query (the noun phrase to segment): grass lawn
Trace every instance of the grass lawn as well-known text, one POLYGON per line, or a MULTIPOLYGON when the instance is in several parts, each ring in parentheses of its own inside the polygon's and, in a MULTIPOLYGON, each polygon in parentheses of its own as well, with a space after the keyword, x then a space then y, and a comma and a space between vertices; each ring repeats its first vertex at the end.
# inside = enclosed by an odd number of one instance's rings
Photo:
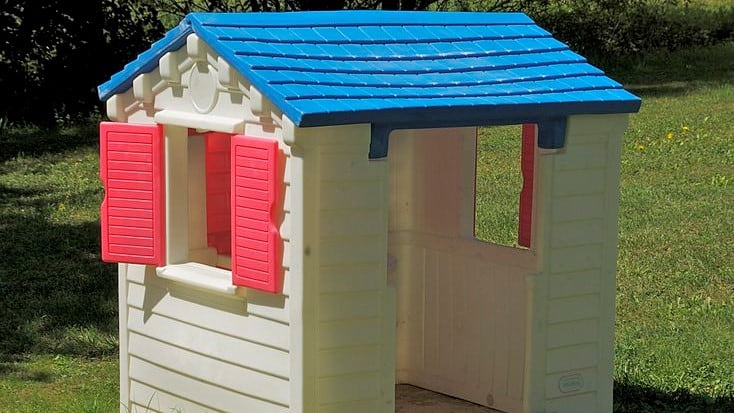
POLYGON ((119 389, 118 364, 116 359, 89 359, 59 355, 37 355, 29 359, 7 360, 0 364, 0 411, 18 413, 60 412, 89 413, 107 413, 116 411, 119 389))
MULTIPOLYGON (((622 167, 620 248, 617 305, 615 410, 622 412, 734 412, 734 176, 734 44, 713 47, 603 64, 612 76, 628 85, 645 100, 641 112, 633 117, 625 138, 622 167)), ((29 129, 13 129, 0 138, 0 367, 0 412, 110 412, 116 409, 117 391, 115 266, 99 262, 98 206, 103 194, 98 179, 98 160, 95 128, 71 128, 55 134, 29 129)), ((481 191, 503 183, 502 191, 516 192, 518 143, 517 128, 483 131, 480 147, 483 167, 477 184, 481 191), (515 177, 508 186, 506 176, 515 177), (501 139, 512 133, 515 139, 501 139)), ((499 242, 512 243, 515 235, 514 221, 516 202, 508 203, 497 214, 489 214, 499 197, 480 194, 478 233, 496 235, 499 242)))

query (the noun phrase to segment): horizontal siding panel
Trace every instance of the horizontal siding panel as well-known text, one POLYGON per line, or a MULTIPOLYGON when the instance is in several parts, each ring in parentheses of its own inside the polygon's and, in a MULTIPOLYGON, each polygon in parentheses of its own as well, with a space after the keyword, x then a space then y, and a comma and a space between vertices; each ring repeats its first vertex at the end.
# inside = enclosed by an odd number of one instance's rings
POLYGON ((600 268, 602 263, 602 244, 593 244, 589 245, 560 248, 553 248, 551 251, 551 263, 550 265, 552 273, 559 273, 572 272, 600 268))
POLYGON ((132 402, 143 407, 136 412, 136 410, 130 410, 131 413, 155 411, 166 412, 166 413, 178 410, 187 413, 218 413, 223 411, 213 409, 209 406, 204 406, 200 404, 158 389, 146 385, 133 379, 130 384, 130 397, 132 402))
POLYGON ((364 292, 349 292, 334 294, 321 294, 319 300, 319 321, 325 321, 345 320, 354 319, 362 319, 376 317, 380 314, 380 291, 366 291, 364 292))
POLYGON ((375 344, 380 344, 382 339, 383 329, 381 317, 372 319, 356 320, 322 322, 319 326, 319 345, 320 349, 326 349, 351 346, 375 344))
POLYGON ((339 210, 333 210, 323 213, 320 228, 320 236, 324 239, 348 235, 380 235, 384 234, 386 224, 383 210, 379 209, 343 209, 339 210))
POLYGON ((545 393, 547 398, 567 397, 571 395, 596 391, 597 387, 596 384, 597 368, 559 373, 546 376, 545 393))
POLYGON ((596 293, 600 292, 601 269, 559 274, 551 274, 549 278, 549 296, 553 298, 568 297, 596 293))
POLYGON ((546 357, 546 372, 550 374, 557 373, 565 371, 576 370, 594 367, 598 364, 598 350, 596 344, 584 344, 582 345, 571 346, 548 350, 546 357))
POLYGON ((322 211, 331 210, 363 208, 364 209, 375 209, 383 207, 382 202, 384 201, 382 181, 348 181, 346 182, 322 182, 321 189, 320 203, 322 211))
POLYGON ((323 378, 325 377, 357 373, 374 372, 379 371, 382 367, 382 363, 380 351, 381 347, 376 345, 370 346, 360 346, 344 348, 338 348, 320 351, 318 356, 319 360, 318 367, 319 376, 323 378))
MULTIPOLYGON (((136 264, 122 264, 127 266, 127 271, 126 273, 128 281, 133 283, 142 284, 146 281, 146 270, 148 273, 147 277, 155 277, 155 268, 151 266, 140 265, 136 264)), ((128 282, 128 289, 130 288, 130 284, 128 282)))
POLYGON ((318 412, 321 413, 374 413, 382 411, 385 409, 385 405, 378 400, 364 400, 362 401, 352 402, 323 405, 319 406, 318 412))
POLYGON ((355 264, 377 262, 381 262, 386 260, 386 248, 383 235, 369 236, 349 238, 333 238, 326 241, 321 241, 320 246, 320 257, 322 265, 355 264))
POLYGON ((606 189, 603 183, 606 183, 605 175, 606 169, 588 169, 584 170, 562 171, 554 173, 553 180, 553 197, 561 196, 584 195, 603 193, 606 189))
POLYGON ((129 308, 128 315, 128 328, 132 331, 191 351, 220 359, 247 368, 263 372, 283 378, 287 378, 289 374, 289 356, 288 352, 242 340, 178 321, 156 314, 152 314, 146 319, 144 312, 135 308, 129 308))
POLYGON ((251 397, 180 374, 133 356, 130 359, 130 378, 142 382, 169 393, 179 392, 187 395, 188 398, 194 400, 215 410, 234 413, 246 412, 269 413, 288 413, 288 407, 267 401, 251 397))
MULTIPOLYGON (((597 396, 596 392, 587 393, 549 400, 546 403, 546 411, 551 412, 576 413, 586 413, 598 410, 597 401, 597 396)), ((611 409, 610 405, 607 409, 611 409)))
POLYGON ((567 134, 569 138, 574 144, 578 143, 597 142, 606 142, 609 138, 608 133, 600 133, 606 130, 599 127, 604 124, 604 127, 618 126, 618 119, 614 118, 622 115, 584 115, 582 116, 573 116, 569 118, 567 129, 567 134))
POLYGON ((567 146, 565 152, 561 154, 557 154, 554 159, 554 167, 556 171, 580 170, 584 169, 605 168, 607 159, 606 144, 601 141, 596 143, 582 144, 576 144, 572 146, 567 146))
MULTIPOLYGON (((381 178, 386 170, 379 165, 374 165, 365 158, 355 159, 351 157, 338 154, 327 154, 320 155, 320 171, 322 180, 331 181, 357 181, 376 180, 381 178)), ((358 149, 363 150, 363 148, 358 149)))
POLYGON ((583 195, 581 196, 562 197, 553 199, 552 212, 552 221, 555 223, 561 222, 601 218, 605 218, 605 197, 602 195, 583 195))
POLYGON ((248 314, 249 314, 284 323, 289 323, 290 317, 290 301, 286 296, 279 294, 274 294, 253 289, 248 289, 246 302, 248 314))
POLYGON ((573 221, 555 224, 551 236, 551 245, 554 247, 565 247, 601 243, 604 241, 606 235, 603 219, 592 219, 594 220, 573 221))
POLYGON ((586 343, 595 342, 599 340, 599 319, 586 319, 584 320, 579 320, 548 325, 547 340, 547 344, 548 348, 553 348, 586 343))
POLYGON ((138 403, 131 403, 128 411, 135 413, 141 412, 150 413, 168 413, 165 411, 160 411, 146 405, 138 403))
POLYGON ((598 294, 589 294, 587 295, 554 299, 549 300, 548 305, 548 323, 556 323, 595 318, 599 316, 600 299, 598 294))
POLYGON ((167 290, 151 285, 143 286, 138 284, 130 283, 128 287, 128 304, 142 310, 158 314, 204 328, 220 332, 235 337, 288 351, 290 333, 288 325, 259 317, 248 313, 243 299, 220 298, 210 294, 203 293, 199 294, 195 291, 190 291, 188 296, 172 286, 174 294, 169 294, 167 290))
POLYGON ((384 287, 386 282, 386 277, 384 273, 378 265, 363 265, 359 266, 351 265, 346 265, 342 266, 324 266, 320 268, 319 275, 319 283, 321 291, 325 293, 332 293, 354 291, 376 290, 384 287))
POLYGON ((289 404, 289 396, 290 386, 288 380, 257 372, 195 353, 131 332, 129 336, 128 351, 131 356, 154 363, 159 366, 226 389, 285 405, 289 404))
POLYGON ((317 384, 319 397, 319 404, 327 404, 351 401, 355 401, 376 399, 380 397, 380 377, 380 373, 368 373, 352 375, 332 377, 319 379, 317 384))

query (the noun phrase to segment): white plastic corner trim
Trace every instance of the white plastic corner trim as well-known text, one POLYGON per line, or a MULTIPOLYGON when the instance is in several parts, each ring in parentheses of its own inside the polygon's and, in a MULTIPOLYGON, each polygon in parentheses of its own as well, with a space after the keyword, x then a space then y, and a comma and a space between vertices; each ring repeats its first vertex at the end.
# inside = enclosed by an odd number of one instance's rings
POLYGON ((198 289, 228 295, 236 295, 237 291, 237 287, 232 284, 231 272, 226 270, 193 262, 171 265, 156 268, 156 272, 159 277, 190 286, 198 289))

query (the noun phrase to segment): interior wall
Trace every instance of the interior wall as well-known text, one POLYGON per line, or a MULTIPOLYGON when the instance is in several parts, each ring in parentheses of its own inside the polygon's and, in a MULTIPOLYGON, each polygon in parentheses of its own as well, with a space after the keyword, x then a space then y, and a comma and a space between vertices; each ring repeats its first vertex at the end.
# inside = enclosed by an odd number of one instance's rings
POLYGON ((389 152, 389 280, 395 285, 397 298, 396 365, 397 382, 412 384, 505 411, 520 411, 522 406, 525 341, 525 277, 535 269, 535 259, 530 251, 494 245, 474 239, 474 184, 476 145, 476 127, 399 131, 391 134, 389 152))

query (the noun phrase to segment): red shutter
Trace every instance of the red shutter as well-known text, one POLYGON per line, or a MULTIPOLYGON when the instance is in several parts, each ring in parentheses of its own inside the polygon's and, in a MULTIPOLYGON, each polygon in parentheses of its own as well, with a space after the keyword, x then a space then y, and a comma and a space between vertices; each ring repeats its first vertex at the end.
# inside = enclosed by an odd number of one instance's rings
POLYGON ((230 194, 231 190, 230 145, 230 135, 221 133, 206 133, 206 208, 207 230, 207 242, 209 246, 215 248, 220 255, 230 255, 231 247, 231 226, 230 222, 231 210, 230 194))
POLYGON ((105 189, 105 198, 101 206, 102 259, 107 262, 115 262, 156 265, 160 266, 165 264, 164 244, 164 186, 162 126, 156 125, 143 125, 103 122, 100 126, 100 176, 105 189))
POLYGON ((280 256, 281 242, 277 226, 278 212, 276 206, 280 193, 280 181, 278 177, 278 144, 275 140, 234 135, 231 139, 232 193, 232 276, 234 285, 250 287, 270 292, 278 292, 278 278, 280 271, 280 256))
POLYGON ((537 128, 536 124, 524 124, 522 127, 521 169, 523 180, 523 185, 520 194, 519 210, 518 233, 518 245, 530 248, 531 242, 532 214, 534 169, 534 158, 536 142, 537 128))

